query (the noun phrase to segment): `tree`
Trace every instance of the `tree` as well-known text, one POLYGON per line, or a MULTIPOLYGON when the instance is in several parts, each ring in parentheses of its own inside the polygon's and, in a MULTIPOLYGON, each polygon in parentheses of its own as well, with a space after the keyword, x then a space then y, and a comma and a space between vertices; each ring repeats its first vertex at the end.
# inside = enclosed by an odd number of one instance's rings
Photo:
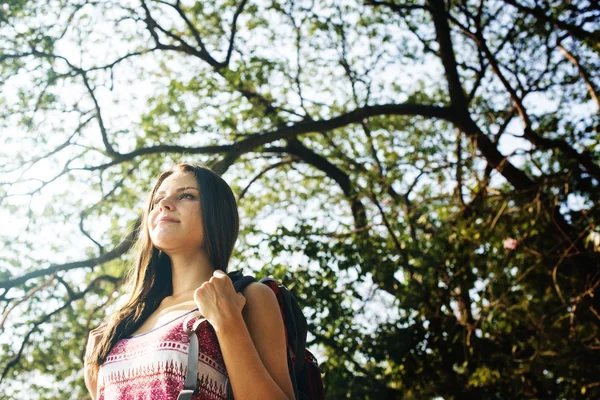
POLYGON ((2 127, 0 202, 3 225, 0 270, 1 332, 0 389, 9 398, 84 398, 81 356, 88 333, 118 301, 143 197, 159 172, 180 160, 202 161, 224 176, 237 194, 243 221, 232 267, 280 278, 295 292, 310 318, 311 344, 322 355, 325 384, 330 398, 592 398, 600 396, 598 374, 600 273, 600 143, 599 126, 600 8, 592 1, 485 0, 475 1, 219 1, 215 2, 154 0, 107 2, 61 0, 49 3, 18 0, 4 2, 0 17, 0 63, 2 127))

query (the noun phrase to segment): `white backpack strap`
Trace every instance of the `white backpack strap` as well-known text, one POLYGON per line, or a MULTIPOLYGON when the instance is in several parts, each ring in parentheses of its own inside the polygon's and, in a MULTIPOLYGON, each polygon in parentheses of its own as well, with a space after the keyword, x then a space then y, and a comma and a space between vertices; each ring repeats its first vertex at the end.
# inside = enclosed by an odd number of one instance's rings
POLYGON ((178 397, 178 400, 190 400, 197 388, 198 363, 199 349, 199 345, 198 338, 196 334, 196 330, 201 322, 205 320, 202 316, 193 324, 192 330, 188 329, 188 324, 189 320, 198 314, 194 313, 184 319, 183 328, 190 339, 188 351, 187 367, 187 371, 183 388, 178 397))

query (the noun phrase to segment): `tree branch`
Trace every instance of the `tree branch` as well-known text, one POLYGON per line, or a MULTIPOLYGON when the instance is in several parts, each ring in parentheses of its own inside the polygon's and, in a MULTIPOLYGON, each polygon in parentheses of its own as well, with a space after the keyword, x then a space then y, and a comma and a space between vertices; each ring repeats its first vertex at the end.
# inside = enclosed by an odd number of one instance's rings
POLYGON ((233 52, 234 46, 234 41, 237 29, 237 21, 243 10, 248 0, 242 0, 238 6, 234 14, 231 26, 231 31, 229 41, 228 48, 225 60, 223 63, 223 66, 228 66, 233 52))
POLYGON ((316 153, 307 147, 295 137, 288 140, 288 144, 285 148, 286 151, 299 157, 309 164, 326 173, 327 176, 335 181, 339 186, 350 203, 355 223, 355 229, 358 230, 367 225, 366 212, 363 204, 361 203, 358 191, 352 184, 349 176, 343 171, 324 157, 316 153))
POLYGON ((546 10, 536 5, 533 9, 521 4, 515 0, 503 0, 508 4, 516 8, 523 13, 533 16, 543 23, 547 23, 552 25, 567 32, 572 36, 581 41, 594 43, 597 45, 600 40, 600 30, 590 32, 585 30, 579 26, 571 24, 554 17, 547 15, 546 10))
POLYGON ((583 68, 575 56, 567 50, 559 42, 558 47, 566 58, 576 67, 580 76, 583 80, 593 101, 595 102, 597 106, 600 112, 600 100, 598 96, 598 91, 594 84, 590 78, 589 74, 585 68, 583 68))
POLYGON ((600 166, 595 163, 590 153, 580 153, 564 140, 544 138, 535 132, 532 127, 531 120, 521 98, 501 71, 499 64, 487 45, 482 33, 479 29, 474 33, 469 31, 466 27, 462 26, 457 20, 450 16, 449 19, 459 26, 463 32, 472 39, 483 53, 492 69, 508 93, 514 105, 524 124, 524 137, 539 148, 544 149, 559 149, 573 159, 584 168, 600 182, 600 166))
POLYGON ((468 102, 458 74, 458 68, 451 37, 451 31, 448 22, 448 14, 446 10, 446 6, 444 0, 428 0, 429 7, 435 27, 436 35, 436 39, 440 48, 439 50, 441 61, 443 65, 447 81, 451 104, 453 108, 464 116, 468 116, 468 102))
POLYGON ((11 369, 18 364, 23 354, 25 348, 29 342, 32 334, 38 330, 42 324, 47 323, 54 315, 58 314, 71 305, 72 302, 82 298, 101 280, 117 281, 119 279, 106 275, 94 279, 88 286, 86 289, 78 293, 73 293, 73 297, 70 297, 68 301, 64 305, 45 315, 33 324, 33 326, 26 334, 17 353, 12 358, 5 366, 0 378, 0 384, 4 380, 11 369))
POLYGON ((73 269, 85 267, 92 267, 115 259, 126 253, 132 246, 136 238, 141 221, 138 219, 135 223, 133 228, 129 234, 123 239, 123 241, 112 250, 98 257, 83 261, 79 261, 63 264, 53 265, 47 268, 30 272, 19 277, 0 282, 0 288, 10 288, 24 283, 32 279, 62 271, 67 271, 73 269))
POLYGON ((452 122, 455 120, 455 116, 448 107, 444 107, 410 103, 402 104, 389 104, 370 106, 366 106, 327 120, 314 121, 310 120, 300 122, 290 126, 277 129, 262 134, 252 135, 247 138, 233 145, 232 151, 227 154, 218 162, 213 165, 213 169, 220 174, 224 173, 235 161, 239 156, 258 147, 272 142, 277 140, 284 139, 312 132, 324 132, 329 131, 354 123, 358 123, 362 120, 373 116, 390 115, 407 115, 428 117, 446 120, 452 122))
POLYGON ((253 183, 257 181, 266 173, 271 170, 276 169, 282 166, 291 164, 299 160, 297 157, 290 157, 287 159, 285 159, 273 164, 266 167, 251 180, 243 189, 238 196, 238 204, 247 192, 253 183))

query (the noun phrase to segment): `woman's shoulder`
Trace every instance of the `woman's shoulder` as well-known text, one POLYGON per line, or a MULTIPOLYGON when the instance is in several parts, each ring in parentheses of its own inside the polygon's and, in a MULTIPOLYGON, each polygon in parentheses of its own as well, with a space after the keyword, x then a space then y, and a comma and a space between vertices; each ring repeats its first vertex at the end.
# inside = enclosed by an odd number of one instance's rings
POLYGON ((241 292, 246 298, 247 302, 255 302, 266 301, 271 302, 273 301, 278 302, 274 292, 266 285, 262 283, 256 282, 252 282, 245 287, 241 292))
POLYGON ((253 282, 244 289, 243 288, 242 293, 246 299, 246 304, 242 312, 247 325, 268 325, 268 320, 276 319, 281 315, 278 302, 274 292, 266 285, 258 282, 253 282))

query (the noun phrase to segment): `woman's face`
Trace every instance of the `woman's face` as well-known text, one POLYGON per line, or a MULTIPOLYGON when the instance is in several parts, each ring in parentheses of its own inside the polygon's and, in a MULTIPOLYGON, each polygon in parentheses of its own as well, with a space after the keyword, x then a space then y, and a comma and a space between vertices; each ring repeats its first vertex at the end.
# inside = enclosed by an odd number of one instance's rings
POLYGON ((193 173, 182 171, 177 171, 170 175, 161 183, 152 200, 153 207, 148 217, 148 224, 150 237, 154 246, 168 254, 179 250, 200 249, 203 245, 203 230, 199 195, 200 195, 198 184, 193 173))

